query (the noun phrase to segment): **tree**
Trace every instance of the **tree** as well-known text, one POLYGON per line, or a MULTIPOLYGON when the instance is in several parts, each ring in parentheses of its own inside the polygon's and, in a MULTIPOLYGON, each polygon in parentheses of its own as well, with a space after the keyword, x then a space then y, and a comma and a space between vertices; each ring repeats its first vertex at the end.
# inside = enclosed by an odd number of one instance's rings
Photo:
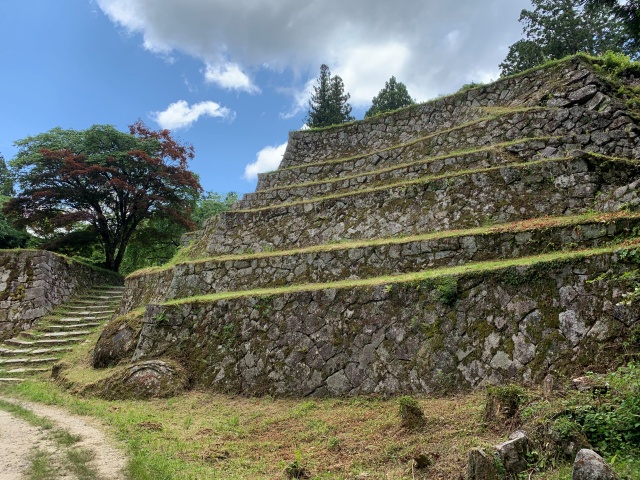
POLYGON ((129 243, 137 228, 145 221, 155 219, 168 219, 187 228, 194 226, 190 219, 191 208, 201 188, 195 176, 188 169, 188 160, 194 158, 193 147, 175 142, 168 130, 152 131, 139 121, 129 127, 129 133, 124 133, 108 125, 95 125, 84 131, 53 129, 45 133, 17 141, 18 155, 10 163, 20 187, 20 193, 5 205, 4 212, 16 220, 17 225, 28 226, 43 236, 67 236, 84 230, 99 237, 104 253, 106 268, 118 271, 129 243))
MULTIPOLYGON (((163 264, 171 260, 177 253, 181 245, 181 237, 187 230, 184 226, 164 218, 158 219, 148 219, 142 222, 134 234, 127 249, 120 269, 122 273, 127 274, 139 269, 163 264)), ((202 227, 202 223, 208 218, 230 209, 231 205, 239 198, 235 192, 228 192, 224 197, 215 192, 208 192, 199 195, 193 207, 191 218, 198 228, 202 227)))
POLYGON ((636 50, 640 50, 640 0, 629 0, 622 2, 615 0, 582 0, 577 3, 585 6, 587 11, 597 9, 603 7, 608 7, 612 9, 613 13, 623 24, 629 36, 633 41, 636 50))
MULTIPOLYGON (((29 239, 29 235, 26 231, 16 229, 7 219, 4 215, 0 214, 0 248, 11 248, 24 247, 29 239)), ((2 155, 0 155, 0 209, 15 193, 13 185, 14 183, 8 168, 2 155)))
POLYGON ((350 95, 344 92, 344 83, 340 76, 332 76, 328 66, 323 64, 320 69, 320 75, 317 80, 317 85, 313 87, 314 91, 309 102, 309 109, 306 121, 307 125, 312 128, 323 127, 355 120, 351 115, 352 108, 348 102, 350 95))
POLYGON ((389 81, 385 82, 385 87, 372 100, 372 106, 365 114, 365 118, 389 111, 412 105, 416 102, 411 98, 405 85, 401 82, 397 82, 395 76, 392 76, 389 81))
POLYGON ((552 59, 557 59, 580 52, 601 55, 608 51, 620 52, 633 57, 638 53, 623 23, 614 13, 611 7, 604 5, 586 9, 579 5, 580 0, 531 0, 535 10, 522 10, 519 20, 523 25, 524 38, 510 46, 507 56, 500 66, 502 76, 517 73, 552 59))
POLYGON ((222 212, 229 210, 233 204, 238 200, 238 194, 235 192, 229 192, 223 197, 217 192, 208 191, 198 199, 192 217, 197 226, 201 227, 206 219, 218 215, 222 212))
POLYGON ((13 196, 15 193, 14 186, 14 182, 10 172, 6 164, 4 157, 0 154, 0 196, 9 197, 13 196))

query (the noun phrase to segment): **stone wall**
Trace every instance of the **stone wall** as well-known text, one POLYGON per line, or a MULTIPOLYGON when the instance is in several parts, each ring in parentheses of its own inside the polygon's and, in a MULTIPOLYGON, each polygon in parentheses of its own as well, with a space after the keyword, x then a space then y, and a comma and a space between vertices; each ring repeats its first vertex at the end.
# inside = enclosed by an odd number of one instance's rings
POLYGON ((352 279, 406 273, 419 269, 447 267, 494 259, 498 251, 501 259, 529 256, 561 249, 569 245, 574 249, 599 247, 613 241, 617 238, 630 236, 634 228, 640 226, 640 216, 625 214, 609 218, 604 216, 600 219, 564 225, 546 224, 543 229, 539 223, 527 224, 474 233, 449 235, 428 235, 417 238, 395 239, 384 243, 365 245, 337 244, 320 249, 302 252, 274 252, 264 254, 186 262, 167 269, 131 275, 126 280, 126 289, 120 309, 120 315, 150 303, 160 303, 168 300, 227 291, 329 282, 348 278, 352 279))
POLYGON ((95 269, 47 251, 23 250, 0 250, 0 339, 8 338, 18 331, 28 329, 40 318, 51 312, 54 307, 66 301, 77 292, 99 284, 122 284, 121 276, 109 272, 95 269))
POLYGON ((624 294, 631 288, 620 276, 638 265, 626 263, 618 254, 610 253, 459 276, 370 287, 343 288, 211 301, 192 300, 185 303, 148 306, 134 360, 162 356, 176 359, 185 366, 193 383, 220 391, 259 395, 332 395, 421 393, 451 391, 510 381, 538 382, 550 371, 568 374, 586 365, 606 364, 610 355, 616 355, 616 345, 639 323, 640 305, 624 305, 624 294))
POLYGON ((390 115, 384 115, 346 125, 336 126, 321 130, 292 132, 280 168, 287 168, 295 165, 354 155, 364 152, 378 150, 409 141, 434 131, 457 126, 485 116, 479 107, 543 106, 568 108, 573 105, 589 103, 590 108, 605 111, 609 108, 617 108, 607 94, 610 88, 602 79, 594 75, 592 66, 583 58, 575 58, 555 68, 547 68, 500 80, 491 84, 408 108, 390 115))
POLYGON ((565 215, 581 213, 606 205, 614 211, 623 203, 609 200, 626 187, 627 199, 637 195, 637 191, 629 186, 640 176, 640 166, 635 162, 617 161, 577 152, 570 159, 551 159, 446 176, 402 185, 350 192, 339 197, 327 197, 305 202, 277 205, 270 208, 224 212, 216 223, 210 224, 215 230, 202 232, 208 239, 208 255, 262 251, 266 248, 283 249, 354 239, 367 239, 471 227, 519 220, 547 215, 565 215))

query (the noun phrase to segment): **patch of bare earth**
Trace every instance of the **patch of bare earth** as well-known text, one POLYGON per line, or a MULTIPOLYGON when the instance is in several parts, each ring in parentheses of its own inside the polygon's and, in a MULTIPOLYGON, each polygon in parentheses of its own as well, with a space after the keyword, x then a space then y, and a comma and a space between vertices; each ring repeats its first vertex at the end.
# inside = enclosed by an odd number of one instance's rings
MULTIPOLYGON (((110 439, 103 433, 95 419, 70 414, 59 408, 1 397, 4 401, 13 403, 29 410, 39 417, 47 418, 58 428, 80 438, 72 447, 85 450, 93 454, 89 467, 96 471, 101 480, 125 480, 126 456, 124 452, 115 447, 110 439)), ((0 480, 17 480, 23 477, 30 464, 30 455, 37 450, 43 451, 50 455, 52 463, 63 463, 61 459, 65 449, 49 438, 47 430, 32 425, 0 409, 0 480)), ((65 474, 58 478, 75 478, 65 474)))

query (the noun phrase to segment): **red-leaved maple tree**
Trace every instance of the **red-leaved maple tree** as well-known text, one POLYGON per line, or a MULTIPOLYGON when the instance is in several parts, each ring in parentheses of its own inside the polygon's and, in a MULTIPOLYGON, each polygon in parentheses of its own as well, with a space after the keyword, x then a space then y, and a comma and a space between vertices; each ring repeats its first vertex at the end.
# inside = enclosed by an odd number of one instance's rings
POLYGON ((137 227, 146 219, 165 218, 191 228, 191 208, 201 188, 197 179, 188 168, 188 161, 194 157, 193 147, 181 144, 172 138, 168 130, 153 131, 139 121, 129 127, 129 133, 121 132, 109 125, 95 125, 84 131, 53 129, 48 132, 18 141, 19 153, 10 163, 18 179, 19 193, 5 205, 4 212, 19 225, 30 227, 35 231, 47 227, 50 232, 59 229, 89 228, 99 235, 104 248, 106 268, 118 272, 128 243, 137 227))

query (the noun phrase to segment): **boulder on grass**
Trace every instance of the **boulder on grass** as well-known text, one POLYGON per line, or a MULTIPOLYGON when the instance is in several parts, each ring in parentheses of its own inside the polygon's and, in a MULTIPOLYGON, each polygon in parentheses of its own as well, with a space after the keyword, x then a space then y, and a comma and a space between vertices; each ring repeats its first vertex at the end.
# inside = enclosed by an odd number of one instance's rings
POLYGON ((575 459, 572 476, 572 480, 619 480, 619 478, 612 470, 602 457, 592 450, 588 449, 581 449, 578 453, 575 459))
POLYGON ((123 360, 130 360, 137 344, 141 325, 137 318, 133 316, 124 316, 115 319, 106 325, 97 342, 92 357, 92 364, 94 368, 104 368, 116 365, 123 360))
POLYGON ((101 381, 92 388, 99 396, 110 400, 121 399, 137 399, 164 398, 174 396, 184 391, 188 385, 188 378, 186 372, 177 362, 166 360, 147 360, 118 369, 111 377, 101 381))

